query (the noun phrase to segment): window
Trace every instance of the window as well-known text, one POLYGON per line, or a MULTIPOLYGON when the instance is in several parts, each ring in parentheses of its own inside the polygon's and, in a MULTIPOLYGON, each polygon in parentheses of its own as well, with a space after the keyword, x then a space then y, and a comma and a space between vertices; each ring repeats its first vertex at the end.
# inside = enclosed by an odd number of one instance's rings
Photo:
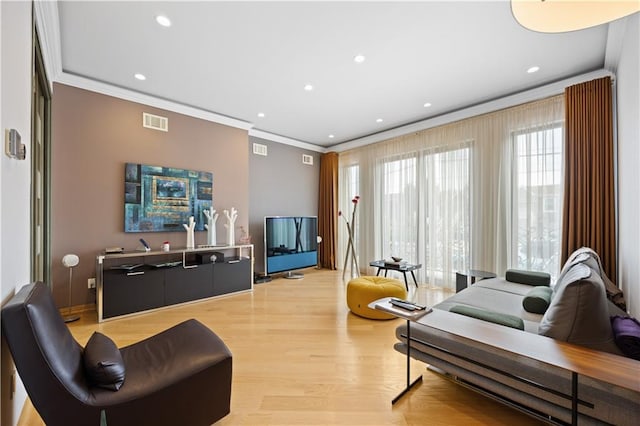
POLYGON ((455 272, 468 269, 470 264, 470 216, 471 212, 470 183, 470 161, 471 151, 469 142, 462 147, 426 153, 424 157, 425 188, 422 192, 426 199, 424 212, 425 216, 425 249, 428 277, 427 281, 433 285, 450 287, 455 279, 455 272))
POLYGON ((514 134, 513 201, 512 207, 513 221, 512 262, 514 268, 547 272, 554 276, 559 272, 562 201, 563 128, 560 123, 549 127, 532 129, 514 134))
POLYGON ((382 257, 387 259, 394 255, 415 263, 418 259, 416 246, 417 230, 418 197, 416 184, 417 174, 417 159, 415 155, 408 158, 387 160, 381 164, 382 193, 381 200, 381 229, 382 257))
MULTIPOLYGON (((533 269, 557 274, 560 242, 563 180, 563 136, 564 98, 563 94, 429 128, 340 153, 340 205, 343 210, 350 209, 350 200, 356 193, 362 197, 358 210, 357 236, 360 267, 364 272, 368 261, 396 256, 423 265, 415 274, 419 283, 455 289, 455 272, 471 268, 503 274, 507 268, 533 269), (357 163, 357 175, 349 169, 357 163)), ((343 257, 347 241, 341 240, 338 247, 343 257)))
POLYGON ((440 286, 451 286, 455 280, 455 271, 469 268, 470 224, 470 192, 469 188, 470 146, 466 143, 461 147, 432 149, 384 160, 377 167, 382 190, 380 209, 380 252, 383 258, 398 256, 412 263, 421 263, 424 267, 417 271, 421 281, 440 286))

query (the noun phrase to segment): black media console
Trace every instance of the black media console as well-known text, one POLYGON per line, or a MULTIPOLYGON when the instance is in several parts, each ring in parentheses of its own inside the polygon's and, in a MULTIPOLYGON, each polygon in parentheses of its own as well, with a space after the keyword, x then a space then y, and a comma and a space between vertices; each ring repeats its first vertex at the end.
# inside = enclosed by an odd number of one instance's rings
POLYGON ((230 246, 202 247, 194 249, 106 254, 98 256, 96 261, 98 322, 122 316, 233 293, 253 290, 253 245, 230 246))

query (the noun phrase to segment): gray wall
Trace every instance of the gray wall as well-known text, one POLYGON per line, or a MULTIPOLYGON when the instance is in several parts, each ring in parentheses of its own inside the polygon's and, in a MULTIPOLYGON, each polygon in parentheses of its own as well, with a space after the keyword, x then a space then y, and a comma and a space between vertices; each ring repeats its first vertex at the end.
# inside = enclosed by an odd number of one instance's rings
POLYGON ((318 216, 318 198, 320 163, 320 153, 253 137, 249 135, 249 231, 254 248, 255 262, 254 270, 259 273, 264 273, 264 216, 285 216, 289 215, 312 216, 318 216), (267 146, 268 156, 253 155, 253 143, 258 143, 267 146), (313 155, 313 165, 302 164, 302 154, 313 155))

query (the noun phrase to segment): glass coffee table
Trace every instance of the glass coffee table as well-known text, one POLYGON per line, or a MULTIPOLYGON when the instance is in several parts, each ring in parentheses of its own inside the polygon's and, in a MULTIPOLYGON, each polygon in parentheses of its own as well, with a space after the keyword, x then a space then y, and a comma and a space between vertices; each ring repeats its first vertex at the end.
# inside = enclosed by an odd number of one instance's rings
POLYGON ((369 266, 378 268, 376 275, 378 277, 383 269, 385 278, 389 270, 396 271, 403 273, 406 290, 408 291, 408 283, 406 275, 407 272, 410 272, 417 289, 418 286, 414 271, 421 268, 423 266, 420 264, 412 264, 404 262, 388 262, 384 260, 378 260, 370 262, 369 266))

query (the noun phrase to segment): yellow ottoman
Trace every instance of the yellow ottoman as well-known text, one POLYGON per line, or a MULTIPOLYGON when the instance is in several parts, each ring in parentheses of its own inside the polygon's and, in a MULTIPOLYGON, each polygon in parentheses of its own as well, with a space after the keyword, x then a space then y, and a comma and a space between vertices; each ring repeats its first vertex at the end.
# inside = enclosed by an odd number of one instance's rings
POLYGON ((406 298, 406 292, 405 285, 400 281, 395 279, 378 276, 363 276, 349 281, 347 285, 347 304, 351 312, 359 316, 371 319, 391 319, 395 316, 380 311, 368 308, 368 304, 378 299, 386 297, 391 297, 406 298))

